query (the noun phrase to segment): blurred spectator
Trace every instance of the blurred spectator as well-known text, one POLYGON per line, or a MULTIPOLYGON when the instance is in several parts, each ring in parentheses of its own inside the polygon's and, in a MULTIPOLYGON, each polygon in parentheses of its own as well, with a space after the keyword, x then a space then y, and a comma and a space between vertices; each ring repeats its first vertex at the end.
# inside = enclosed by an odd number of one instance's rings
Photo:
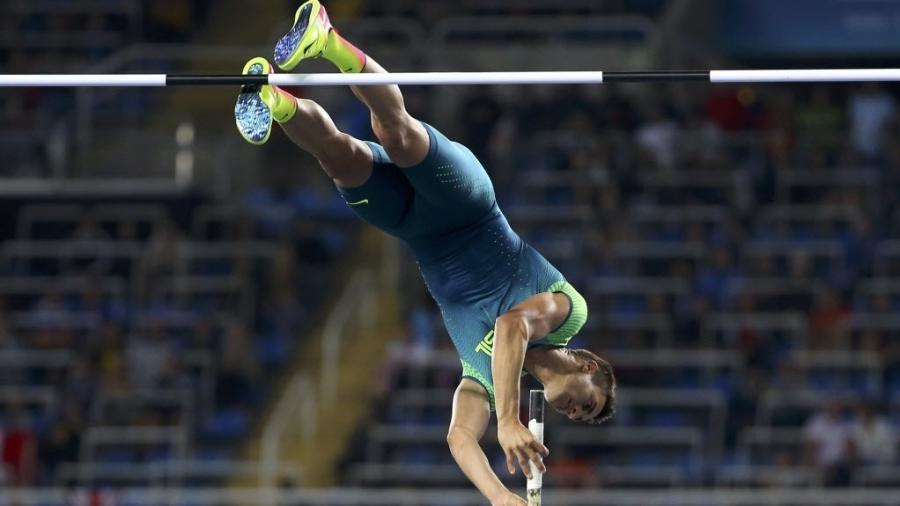
POLYGON ((653 166, 665 169, 673 169, 677 156, 676 148, 680 140, 680 127, 671 116, 667 113, 662 105, 649 106, 644 123, 634 132, 637 145, 644 150, 649 157, 649 161, 653 166))
POLYGON ((726 132, 733 132, 743 130, 753 126, 749 109, 750 97, 742 88, 717 88, 707 95, 705 106, 705 111, 708 117, 720 128, 726 132))
POLYGON ((814 308, 809 318, 809 326, 810 348, 845 349, 849 345, 846 325, 851 315, 849 304, 844 303, 839 293, 833 289, 827 289, 817 297, 814 308))
POLYGON ((6 300, 0 296, 0 352, 19 349, 20 345, 18 338, 14 333, 7 314, 6 305, 6 300))
POLYGON ((878 158, 881 153, 883 138, 883 130, 889 120, 896 113, 896 100, 877 83, 866 83, 855 93, 851 96, 848 106, 848 115, 850 119, 851 134, 854 148, 868 161, 878 158))
POLYGON ((725 297, 728 285, 739 278, 739 273, 733 264, 731 253, 725 248, 716 248, 711 254, 710 260, 704 263, 702 267, 698 269, 695 282, 695 288, 697 293, 707 298, 714 306, 723 307, 726 302, 725 297))
POLYGON ((67 403, 76 406, 87 409, 98 393, 98 378, 97 371, 93 363, 80 357, 71 364, 68 372, 63 379, 64 383, 61 389, 63 396, 67 403))
POLYGON ((721 168, 728 163, 726 155, 722 150, 723 135, 718 125, 704 115, 702 110, 694 107, 687 117, 686 124, 682 126, 678 144, 680 152, 680 165, 686 169, 703 168, 721 168))
POLYGON ((30 418, 25 406, 19 403, 12 403, 7 406, 7 414, 4 421, 0 421, 0 463, 5 468, 7 477, 6 481, 13 487, 32 484, 36 474, 36 439, 30 418))
POLYGON ((292 173, 284 170, 279 167, 263 171, 267 179, 266 186, 258 188, 248 193, 245 199, 245 204, 248 214, 254 218, 266 238, 283 238, 291 231, 296 216, 295 201, 295 183, 292 173))
POLYGON ((160 284, 167 278, 176 273, 181 267, 180 260, 178 256, 178 243, 181 239, 181 234, 176 225, 170 221, 164 221, 159 226, 147 244, 146 251, 142 257, 141 270, 140 276, 143 284, 145 300, 151 300, 160 288, 160 284))
POLYGON ((764 486, 772 488, 777 488, 794 487, 806 485, 810 485, 805 475, 797 465, 797 460, 791 452, 782 449, 775 451, 772 468, 765 475, 762 481, 764 486))
POLYGON ((460 109, 460 120, 462 136, 461 142, 472 150, 479 160, 486 164, 491 158, 488 149, 495 129, 503 111, 499 103, 492 94, 490 89, 483 87, 476 87, 463 103, 460 109))
POLYGON ((84 424, 79 405, 72 403, 66 403, 63 407, 61 416, 52 423, 48 431, 40 443, 38 453, 43 475, 51 479, 55 477, 60 464, 75 462, 78 460, 80 445, 81 433, 84 428, 84 424))
POLYGON ((443 332, 440 332, 442 322, 439 319, 439 314, 435 311, 434 302, 427 290, 420 290, 419 297, 408 310, 408 323, 409 333, 412 341, 413 353, 418 355, 432 351, 435 347, 436 339, 444 337, 443 332))
POLYGON ((72 235, 72 239, 88 241, 103 240, 109 239, 109 236, 100 226, 92 212, 85 212, 82 215, 75 230, 72 235))
POLYGON ((821 473, 823 483, 827 486, 840 486, 849 484, 848 450, 849 442, 849 432, 843 417, 843 406, 838 400, 829 400, 820 411, 813 414, 807 421, 803 429, 806 451, 807 462, 818 469, 821 473))
POLYGON ((69 321, 70 311, 63 296, 59 291, 51 290, 45 293, 34 306, 30 315, 31 320, 35 325, 43 327, 57 327, 62 326, 69 321))
POLYGON ((162 322, 153 322, 143 326, 127 338, 126 358, 128 365, 130 383, 138 388, 149 389, 159 387, 164 378, 164 373, 168 369, 168 365, 175 357, 171 339, 170 339, 162 322))
POLYGON ((562 445, 554 454, 552 461, 553 473, 549 476, 553 489, 580 489, 597 487, 602 480, 602 473, 595 472, 589 459, 573 455, 569 446, 562 445))
POLYGON ((217 397, 220 404, 229 407, 236 405, 248 406, 253 400, 253 386, 260 378, 261 373, 252 348, 249 332, 245 325, 237 321, 229 323, 223 341, 223 347, 218 362, 220 373, 216 391, 217 397))
POLYGON ((170 42, 188 39, 194 32, 203 26, 198 22, 202 19, 202 14, 207 10, 210 4, 209 0, 189 0, 174 2, 167 0, 145 0, 145 10, 147 18, 144 24, 147 36, 150 40, 170 42))
POLYGON ((855 463, 863 465, 875 465, 888 466, 894 464, 896 459, 897 439, 896 432, 887 419, 877 414, 876 408, 873 402, 862 402, 857 406, 855 416, 850 428, 851 454, 855 463))
POLYGON ((809 101, 797 109, 795 122, 797 130, 798 146, 801 150, 823 150, 829 160, 833 160, 840 150, 843 136, 842 131, 844 124, 844 114, 840 107, 834 102, 830 88, 823 86, 814 87, 809 101))

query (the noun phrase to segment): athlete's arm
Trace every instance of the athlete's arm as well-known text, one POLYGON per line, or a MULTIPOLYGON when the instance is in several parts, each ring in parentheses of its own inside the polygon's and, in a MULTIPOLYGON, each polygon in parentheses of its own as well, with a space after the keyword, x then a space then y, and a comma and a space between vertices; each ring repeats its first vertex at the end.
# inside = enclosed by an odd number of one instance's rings
POLYGON ((527 299, 497 319, 495 325, 494 348, 492 358, 492 369, 498 425, 498 439, 506 455, 508 471, 513 475, 516 460, 526 476, 531 477, 528 461, 533 461, 541 471, 545 471, 541 458, 549 453, 546 447, 535 439, 531 433, 519 420, 520 378, 528 343, 542 338, 561 325, 568 315, 570 303, 566 295, 554 293, 541 293, 527 299))
POLYGON ((471 380, 463 378, 454 394, 452 418, 447 438, 452 455, 464 473, 487 499, 494 505, 507 505, 526 504, 525 502, 508 491, 493 471, 479 443, 487 428, 490 418, 490 407, 488 395, 482 386, 471 380))

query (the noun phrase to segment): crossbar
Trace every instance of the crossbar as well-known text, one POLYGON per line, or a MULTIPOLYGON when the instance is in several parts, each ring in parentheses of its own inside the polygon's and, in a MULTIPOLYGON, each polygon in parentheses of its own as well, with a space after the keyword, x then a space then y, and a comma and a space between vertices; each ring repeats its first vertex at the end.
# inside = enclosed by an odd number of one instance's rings
POLYGON ((900 81, 900 68, 875 68, 871 69, 805 69, 616 72, 590 71, 467 72, 425 72, 370 74, 341 74, 335 73, 313 74, 230 75, 108 74, 14 74, 0 75, 0 88, 25 87, 150 87, 249 85, 271 84, 281 86, 326 86, 418 85, 427 86, 450 85, 523 85, 546 84, 584 84, 662 82, 756 83, 835 82, 887 82, 900 81))

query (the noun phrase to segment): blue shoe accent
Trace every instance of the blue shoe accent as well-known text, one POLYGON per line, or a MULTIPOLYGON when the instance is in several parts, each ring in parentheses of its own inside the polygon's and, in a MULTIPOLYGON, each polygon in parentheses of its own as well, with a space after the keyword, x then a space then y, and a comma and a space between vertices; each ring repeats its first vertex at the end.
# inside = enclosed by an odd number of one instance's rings
POLYGON ((241 134, 251 142, 256 143, 260 143, 264 142, 271 132, 272 118, 270 110, 255 91, 241 93, 238 99, 235 111, 236 118, 241 134))
MULTIPOLYGON (((261 86, 257 85, 244 85, 241 89, 235 108, 235 117, 239 131, 246 140, 254 144, 262 144, 266 142, 271 134, 273 118, 270 108, 265 103, 260 96, 261 86)), ((244 74, 251 75, 260 75, 265 73, 265 67, 260 63, 251 64, 244 74)))
MULTIPOLYGON (((275 48, 275 61, 280 67, 284 67, 295 53, 297 47, 310 25, 310 18, 313 8, 313 4, 307 3, 302 8, 294 25, 290 31, 279 40, 275 48)), ((305 48, 302 52, 301 53, 305 52, 305 48)))

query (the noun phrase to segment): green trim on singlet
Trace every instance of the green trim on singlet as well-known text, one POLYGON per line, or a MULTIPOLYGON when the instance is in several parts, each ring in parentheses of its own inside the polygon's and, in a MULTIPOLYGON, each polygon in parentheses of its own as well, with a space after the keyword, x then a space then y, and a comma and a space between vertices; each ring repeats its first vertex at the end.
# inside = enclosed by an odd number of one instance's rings
POLYGON ((555 293, 562 293, 568 297, 570 301, 570 308, 569 313, 565 321, 555 330, 539 341, 539 343, 562 347, 567 345, 572 338, 578 333, 587 321, 588 314, 586 301, 583 296, 566 281, 560 281, 551 286, 547 291, 555 293))
POLYGON ((495 404, 494 389, 492 383, 485 378, 477 369, 465 361, 461 360, 463 370, 462 377, 471 379, 477 382, 485 389, 489 396, 490 410, 494 412, 495 404))

